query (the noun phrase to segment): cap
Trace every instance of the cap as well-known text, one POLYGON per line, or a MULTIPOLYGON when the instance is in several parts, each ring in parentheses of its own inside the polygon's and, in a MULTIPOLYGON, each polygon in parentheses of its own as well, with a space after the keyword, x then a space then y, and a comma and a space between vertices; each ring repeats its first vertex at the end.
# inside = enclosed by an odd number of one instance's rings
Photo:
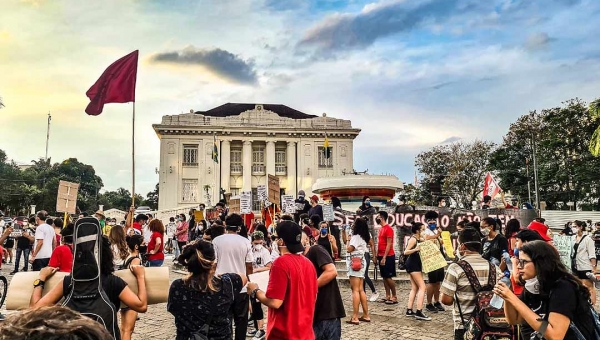
POLYGON ((542 223, 536 221, 532 221, 527 228, 531 230, 535 231, 541 236, 543 240, 548 242, 552 240, 547 234, 548 226, 542 223))
POLYGON ((298 196, 305 196, 305 191, 304 190, 300 190, 298 193, 298 196))
POLYGON ((311 195, 311 200, 317 202, 318 202, 319 198, 317 195, 313 195, 312 197, 311 195))
POLYGON ((302 235, 302 231, 299 225, 292 221, 282 221, 277 225, 276 230, 277 237, 283 240, 288 250, 292 253, 299 253, 304 251, 304 248, 301 243, 302 235))
POLYGON ((544 240, 539 233, 533 230, 527 229, 523 229, 518 232, 515 237, 525 242, 529 242, 537 240, 544 241, 544 240))

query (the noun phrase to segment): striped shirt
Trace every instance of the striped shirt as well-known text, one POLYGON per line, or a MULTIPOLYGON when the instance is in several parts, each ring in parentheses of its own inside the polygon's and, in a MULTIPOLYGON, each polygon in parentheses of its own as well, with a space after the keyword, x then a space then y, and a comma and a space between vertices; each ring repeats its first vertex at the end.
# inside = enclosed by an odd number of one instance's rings
MULTIPOLYGON (((447 269, 444 280, 440 290, 442 294, 455 298, 455 292, 459 301, 465 323, 469 320, 471 313, 474 311, 476 303, 476 294, 465 273, 461 267, 456 263, 452 263, 447 269)), ((462 259, 470 264, 478 278, 482 286, 488 284, 489 268, 489 261, 485 260, 480 254, 467 254, 462 259)), ((455 299, 453 309, 454 329, 463 329, 462 322, 457 304, 455 299)), ((495 265, 496 271, 496 277, 498 281, 502 276, 502 272, 495 265)), ((496 284, 493 281, 492 285, 496 284)))

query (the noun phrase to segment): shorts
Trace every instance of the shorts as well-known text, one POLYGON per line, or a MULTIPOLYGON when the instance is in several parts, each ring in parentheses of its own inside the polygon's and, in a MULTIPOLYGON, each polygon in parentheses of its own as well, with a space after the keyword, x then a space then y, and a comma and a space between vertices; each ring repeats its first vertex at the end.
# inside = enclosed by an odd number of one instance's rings
MULTIPOLYGON (((347 269, 348 275, 349 277, 353 277, 364 278, 366 267, 366 261, 364 256, 363 256, 361 261, 362 265, 361 269, 358 271, 353 270, 351 267, 351 258, 352 257, 348 256, 347 261, 347 269)), ((386 259, 386 263, 387 265, 387 261, 386 259)))
POLYGON ((8 249, 12 249, 14 247, 14 243, 15 243, 14 239, 7 239, 4 244, 4 247, 8 249))
POLYGON ((428 273, 428 283, 431 284, 439 283, 443 281, 445 273, 444 268, 439 268, 441 269, 438 269, 428 273))
POLYGON ((586 275, 587 273, 591 273, 593 271, 589 270, 584 271, 580 271, 576 270, 578 271, 573 271, 573 274, 577 277, 582 280, 589 280, 589 279, 586 275))
POLYGON ((385 278, 389 278, 396 277, 396 268, 395 255, 390 255, 392 256, 387 256, 386 259, 385 265, 381 265, 380 263, 383 258, 383 256, 377 256, 380 272, 381 277, 385 279, 385 278))

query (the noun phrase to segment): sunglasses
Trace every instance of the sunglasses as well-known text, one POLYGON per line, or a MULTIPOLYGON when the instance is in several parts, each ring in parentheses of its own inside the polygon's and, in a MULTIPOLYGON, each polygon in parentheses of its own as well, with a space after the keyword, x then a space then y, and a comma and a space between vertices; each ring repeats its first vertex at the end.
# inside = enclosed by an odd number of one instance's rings
POLYGON ((529 260, 519 259, 517 262, 518 267, 523 268, 524 268, 524 267, 527 263, 531 263, 534 261, 529 260))

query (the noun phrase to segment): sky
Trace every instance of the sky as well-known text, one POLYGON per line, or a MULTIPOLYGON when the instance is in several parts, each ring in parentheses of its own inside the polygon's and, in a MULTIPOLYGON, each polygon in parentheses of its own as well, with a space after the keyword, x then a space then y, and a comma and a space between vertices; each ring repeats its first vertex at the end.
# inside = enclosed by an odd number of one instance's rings
POLYGON ((0 94, 6 107, 0 110, 0 148, 19 164, 44 157, 48 111, 52 114, 49 155, 55 163, 71 156, 93 166, 104 181, 105 191, 131 187, 131 104, 107 104, 99 117, 86 116, 84 110, 89 101, 85 93, 109 64, 136 49, 140 51, 136 97, 136 187, 144 196, 158 182, 159 140, 150 125, 160 122, 162 116, 209 109, 228 102, 271 103, 285 104, 303 112, 351 120, 354 127, 363 129, 354 145, 355 170, 394 174, 407 183, 414 180, 414 158, 419 152, 443 143, 481 139, 501 143, 511 123, 529 111, 558 106, 565 100, 578 97, 588 102, 600 96, 600 45, 596 42, 600 31, 600 2, 594 0, 384 0, 376 2, 353 0, 229 0, 199 1, 105 0, 101 1, 55 0, 2 0, 0 19, 0 94))

